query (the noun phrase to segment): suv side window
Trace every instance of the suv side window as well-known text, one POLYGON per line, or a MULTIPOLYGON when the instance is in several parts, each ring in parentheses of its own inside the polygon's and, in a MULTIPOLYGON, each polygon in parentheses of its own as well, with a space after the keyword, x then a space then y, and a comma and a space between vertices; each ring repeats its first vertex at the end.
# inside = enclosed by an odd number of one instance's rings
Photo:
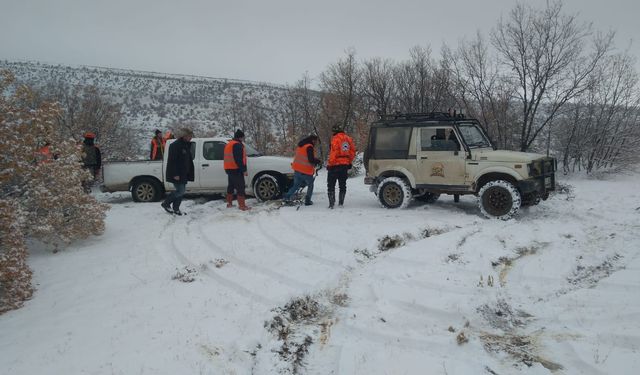
POLYGON ((205 160, 224 160, 224 151, 225 143, 217 141, 207 141, 209 142, 204 142, 203 147, 203 156, 205 160))
POLYGON ((420 134, 420 145, 421 151, 460 151, 459 143, 455 134, 452 128, 422 128, 420 134))
POLYGON ((377 128, 374 147, 375 153, 374 157, 377 159, 403 159, 407 158, 410 142, 412 127, 389 127, 387 128, 377 128))

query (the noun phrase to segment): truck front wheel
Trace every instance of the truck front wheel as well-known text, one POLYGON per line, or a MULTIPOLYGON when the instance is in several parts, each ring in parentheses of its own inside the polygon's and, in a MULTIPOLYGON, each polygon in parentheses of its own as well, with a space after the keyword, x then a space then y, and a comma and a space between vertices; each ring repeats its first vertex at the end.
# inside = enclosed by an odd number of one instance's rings
POLYGON ((497 180, 489 182, 483 186, 478 193, 479 199, 478 198, 479 207, 483 215, 489 218, 494 218, 506 220, 514 216, 521 206, 521 198, 520 194, 513 184, 507 181, 501 180, 497 180))
POLYGON ((133 183, 131 190, 132 197, 135 202, 152 202, 159 201, 162 195, 160 183, 150 178, 140 178, 133 183))
POLYGON ((387 208, 406 208, 410 202, 412 197, 411 188, 403 179, 396 177, 387 177, 378 185, 377 195, 382 205, 387 208))
POLYGON ((277 178, 269 174, 264 174, 259 177, 256 180, 253 187, 254 195, 259 201, 267 201, 276 199, 282 194, 281 190, 280 185, 277 178))

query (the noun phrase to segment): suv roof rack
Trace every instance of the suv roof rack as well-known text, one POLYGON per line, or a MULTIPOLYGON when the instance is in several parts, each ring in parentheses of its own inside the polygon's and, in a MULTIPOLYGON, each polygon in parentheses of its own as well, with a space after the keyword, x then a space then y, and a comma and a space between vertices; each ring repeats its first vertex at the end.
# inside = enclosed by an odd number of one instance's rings
POLYGON ((454 110, 453 113, 445 112, 412 113, 407 113, 395 112, 391 114, 380 114, 378 118, 382 121, 395 120, 438 120, 453 121, 465 119, 464 113, 457 113, 454 110))

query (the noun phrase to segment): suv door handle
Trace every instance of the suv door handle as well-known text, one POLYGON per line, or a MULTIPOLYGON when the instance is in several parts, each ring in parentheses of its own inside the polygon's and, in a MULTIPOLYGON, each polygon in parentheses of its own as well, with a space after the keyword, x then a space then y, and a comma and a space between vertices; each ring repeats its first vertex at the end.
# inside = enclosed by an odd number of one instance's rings
POLYGON ((202 167, 207 167, 210 165, 208 164, 202 164, 202 167))
POLYGON ((421 156, 421 159, 428 159, 428 157, 426 156, 421 156))

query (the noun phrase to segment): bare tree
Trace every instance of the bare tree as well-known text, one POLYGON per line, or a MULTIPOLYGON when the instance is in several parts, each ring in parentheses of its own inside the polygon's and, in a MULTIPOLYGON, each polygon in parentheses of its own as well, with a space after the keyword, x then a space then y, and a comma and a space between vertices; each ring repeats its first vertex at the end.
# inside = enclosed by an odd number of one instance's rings
POLYGON ((396 96, 396 91, 394 77, 394 64, 391 60, 378 58, 373 58, 364 62, 362 74, 363 80, 363 91, 364 97, 368 99, 370 103, 369 109, 381 114, 387 114, 396 96))
POLYGON ((320 79, 321 89, 329 96, 327 99, 331 107, 330 112, 326 106, 324 112, 327 117, 327 123, 336 122, 342 124, 344 129, 350 130, 357 118, 357 110, 360 104, 360 98, 359 94, 361 83, 361 72, 356 61, 354 48, 346 51, 346 57, 331 65, 321 74, 320 79))
POLYGON ((505 149, 514 149, 514 132, 518 130, 514 128, 513 109, 511 103, 512 98, 515 94, 515 87, 510 80, 502 75, 495 59, 491 54, 485 41, 481 34, 477 32, 476 39, 470 42, 461 42, 455 54, 447 49, 442 58, 449 60, 455 84, 451 86, 452 90, 451 94, 455 97, 459 104, 470 116, 479 119, 491 138, 496 142, 498 147, 505 149))
POLYGON ((507 19, 501 19, 492 33, 492 42, 518 86, 517 98, 522 107, 520 119, 520 150, 527 151, 541 131, 551 122, 563 105, 588 89, 589 77, 612 46, 613 33, 602 35, 593 33, 591 24, 579 24, 576 15, 565 15, 562 11, 562 2, 548 2, 545 8, 540 10, 521 4, 517 5, 510 13, 507 19), (592 37, 592 48, 587 48, 587 40, 592 37))

